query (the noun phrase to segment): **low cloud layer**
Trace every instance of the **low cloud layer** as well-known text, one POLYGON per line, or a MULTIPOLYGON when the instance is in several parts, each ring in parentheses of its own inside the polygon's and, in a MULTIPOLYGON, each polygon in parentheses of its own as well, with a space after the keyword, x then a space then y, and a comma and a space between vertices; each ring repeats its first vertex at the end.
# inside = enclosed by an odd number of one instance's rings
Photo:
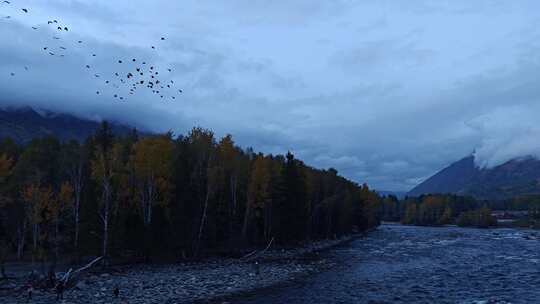
POLYGON ((279 1, 258 0, 208 1, 113 1, 22 0, 0 5, 0 102, 5 105, 29 105, 96 118, 108 118, 139 125, 156 131, 173 130, 184 133, 195 124, 211 128, 219 135, 232 133, 240 145, 271 153, 283 153, 290 149, 312 166, 333 167, 346 177, 386 190, 407 190, 446 165, 475 151, 479 166, 493 166, 513 158, 527 155, 540 156, 540 85, 540 4, 536 1, 379 1, 375 2, 340 0, 317 2, 305 0, 279 1), (105 77, 123 69, 114 63, 120 58, 142 58, 160 68, 173 67, 171 77, 185 92, 175 101, 164 101, 149 92, 138 93, 122 104, 111 97, 116 92, 83 67, 88 64, 105 77), (54 18, 70 27, 69 33, 59 33, 46 24, 54 18), (66 46, 65 57, 49 56, 42 48, 46 46, 56 50, 66 46), (30 9, 28 15, 21 11, 22 7, 30 9))

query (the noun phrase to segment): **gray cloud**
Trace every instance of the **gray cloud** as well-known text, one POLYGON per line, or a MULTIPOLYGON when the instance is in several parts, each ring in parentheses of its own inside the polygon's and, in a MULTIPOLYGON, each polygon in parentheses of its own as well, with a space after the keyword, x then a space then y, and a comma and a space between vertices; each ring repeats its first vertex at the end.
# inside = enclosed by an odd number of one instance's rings
POLYGON ((93 118, 109 118, 159 131, 185 132, 195 125, 213 128, 218 135, 233 134, 240 145, 275 154, 291 150, 311 165, 324 168, 335 167, 344 176, 386 190, 406 190, 444 166, 475 151, 480 166, 493 166, 511 158, 527 155, 540 156, 540 145, 534 140, 540 136, 540 121, 534 116, 539 112, 540 44, 540 4, 534 1, 397 1, 387 0, 374 2, 342 0, 315 2, 306 0, 276 1, 261 0, 197 1, 61 1, 21 0, 9 7, 3 5, 1 14, 12 15, 11 19, 0 19, 0 102, 5 105, 31 105, 93 118), (118 58, 143 58, 161 69, 172 67, 174 72, 169 75, 186 92, 174 102, 164 102, 151 93, 139 93, 122 104, 112 98, 115 90, 103 85, 104 77, 128 70, 115 64, 118 58), (46 21, 54 18, 69 26, 72 31, 62 34, 47 28, 46 21), (66 57, 49 56, 42 49, 45 45, 60 53, 59 46, 67 46, 66 57), (23 14, 18 6, 30 8, 30 14, 23 14), (84 47, 76 44, 76 40, 85 40, 84 47), (91 72, 83 68, 87 63, 93 67, 91 72), (52 35, 61 35, 61 40, 53 40, 52 35), (157 52, 150 45, 159 45, 157 52))

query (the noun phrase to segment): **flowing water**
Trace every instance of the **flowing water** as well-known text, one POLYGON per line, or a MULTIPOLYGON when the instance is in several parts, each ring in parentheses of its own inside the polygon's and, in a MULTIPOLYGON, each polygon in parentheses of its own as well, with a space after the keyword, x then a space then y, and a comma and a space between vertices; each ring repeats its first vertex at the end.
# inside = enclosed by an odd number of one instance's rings
POLYGON ((231 301, 233 303, 308 303, 312 304, 321 303, 540 303, 540 240, 533 238, 540 233, 528 230, 498 229, 481 230, 452 227, 436 228, 393 225, 384 225, 366 238, 357 240, 346 246, 326 254, 338 261, 338 267, 284 287, 276 288, 231 301))

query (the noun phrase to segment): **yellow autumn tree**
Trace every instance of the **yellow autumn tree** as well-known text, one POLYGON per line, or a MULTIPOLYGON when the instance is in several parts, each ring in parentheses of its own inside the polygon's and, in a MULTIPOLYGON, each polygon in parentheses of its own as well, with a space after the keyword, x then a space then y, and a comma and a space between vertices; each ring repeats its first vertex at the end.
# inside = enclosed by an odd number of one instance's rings
POLYGON ((140 204, 143 222, 146 227, 150 226, 152 219, 152 209, 155 205, 160 204, 166 205, 168 201, 171 184, 170 180, 171 176, 173 144, 170 136, 163 136, 151 137, 142 139, 134 144, 131 160, 136 178, 138 182, 138 200, 140 204))
POLYGON ((40 247, 40 244, 48 240, 49 236, 48 224, 54 219, 54 211, 56 203, 53 191, 51 187, 41 187, 37 184, 30 184, 25 187, 22 192, 22 197, 26 205, 26 212, 27 218, 32 228, 33 254, 33 258, 37 253, 43 257, 44 249, 40 247))
POLYGON ((1 156, 0 154, 0 183, 3 183, 7 177, 11 174, 11 170, 13 165, 13 159, 11 158, 6 154, 2 154, 1 156))
POLYGON ((250 180, 248 188, 248 198, 245 211, 242 234, 244 238, 247 237, 249 222, 254 215, 259 218, 261 217, 261 213, 270 198, 270 186, 271 176, 269 159, 261 155, 258 155, 254 162, 250 177, 250 180), (256 214, 252 214, 254 210, 256 214))

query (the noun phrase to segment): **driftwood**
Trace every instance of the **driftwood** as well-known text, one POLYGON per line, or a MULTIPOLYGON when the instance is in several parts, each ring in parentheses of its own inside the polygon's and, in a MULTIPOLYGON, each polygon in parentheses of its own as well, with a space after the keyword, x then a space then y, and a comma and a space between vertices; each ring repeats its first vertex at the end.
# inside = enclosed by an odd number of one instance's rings
POLYGON ((257 258, 263 255, 271 246, 273 244, 274 238, 272 238, 264 250, 260 251, 261 252, 254 251, 245 256, 240 259, 242 260, 249 261, 257 258))
POLYGON ((60 279, 58 283, 63 285, 65 288, 69 286, 73 286, 75 285, 77 280, 79 280, 83 273, 83 272, 87 270, 96 264, 104 258, 102 256, 93 260, 84 266, 74 271, 71 267, 68 272, 60 279))

